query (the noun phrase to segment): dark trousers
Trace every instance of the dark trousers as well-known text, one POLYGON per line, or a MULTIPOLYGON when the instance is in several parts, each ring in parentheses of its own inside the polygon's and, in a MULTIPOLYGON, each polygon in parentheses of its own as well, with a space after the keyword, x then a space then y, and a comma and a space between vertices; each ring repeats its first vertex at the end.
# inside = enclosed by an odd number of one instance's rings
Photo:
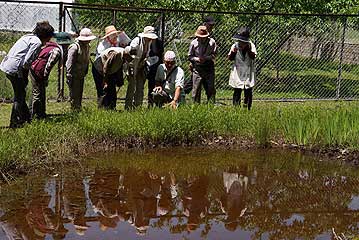
POLYGON ((94 66, 93 64, 92 67, 92 71, 93 77, 95 84, 97 95, 98 103, 104 94, 103 89, 103 75, 99 72, 98 71, 94 66))
POLYGON ((156 80, 155 80, 157 69, 159 65, 158 64, 152 65, 154 66, 149 67, 149 71, 147 75, 148 83, 148 106, 151 107, 153 106, 154 102, 153 96, 152 94, 153 90, 155 87, 156 80))
POLYGON ((97 94, 98 103, 98 107, 103 107, 107 109, 116 109, 117 96, 116 87, 116 86, 120 87, 124 85, 123 74, 123 70, 122 68, 117 72, 108 76, 108 84, 106 88, 103 87, 104 77, 93 65, 92 67, 92 72, 95 83, 97 94))
POLYGON ((103 108, 111 110, 115 110, 116 108, 117 97, 116 86, 116 78, 112 77, 111 79, 111 75, 110 75, 107 86, 106 88, 103 88, 103 95, 99 103, 99 107, 103 107, 103 108))
POLYGON ((202 85, 205 90, 207 97, 208 102, 215 103, 215 93, 216 95, 215 85, 214 80, 215 82, 215 75, 214 66, 207 66, 199 67, 201 66, 196 66, 193 70, 192 81, 193 79, 193 84, 192 97, 194 102, 196 103, 200 103, 201 99, 201 91, 202 85))
POLYGON ((37 78, 35 74, 33 74, 30 70, 30 77, 32 84, 32 94, 30 98, 30 107, 31 117, 32 119, 36 118, 38 119, 42 119, 46 117, 46 84, 47 84, 46 80, 42 80, 37 78))
MULTIPOLYGON (((252 88, 248 88, 250 89, 244 89, 244 104, 250 111, 252 104, 252 98, 253 94, 252 92, 252 88)), ((234 88, 233 99, 233 105, 238 106, 239 106, 241 101, 241 97, 242 89, 238 88, 234 88)))
POLYGON ((67 82, 69 87, 70 102, 71 106, 72 109, 77 111, 81 110, 82 104, 82 100, 84 84, 84 78, 74 77, 72 80, 67 82))
POLYGON ((23 74, 26 76, 21 78, 17 76, 13 76, 7 75, 7 77, 10 81, 12 85, 14 92, 14 102, 12 108, 11 116, 10 121, 10 128, 14 128, 21 127, 24 123, 29 122, 30 122, 30 112, 28 107, 26 103, 26 89, 28 82, 27 74, 23 74))

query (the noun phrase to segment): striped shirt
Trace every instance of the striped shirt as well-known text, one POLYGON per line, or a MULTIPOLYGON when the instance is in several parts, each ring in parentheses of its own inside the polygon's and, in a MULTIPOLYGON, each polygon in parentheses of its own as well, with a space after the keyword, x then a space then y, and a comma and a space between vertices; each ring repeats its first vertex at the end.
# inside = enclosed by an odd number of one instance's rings
POLYGON ((45 67, 44 74, 45 79, 47 79, 51 71, 51 70, 56 63, 60 58, 62 54, 60 48, 55 47, 57 48, 52 49, 46 65, 45 67))

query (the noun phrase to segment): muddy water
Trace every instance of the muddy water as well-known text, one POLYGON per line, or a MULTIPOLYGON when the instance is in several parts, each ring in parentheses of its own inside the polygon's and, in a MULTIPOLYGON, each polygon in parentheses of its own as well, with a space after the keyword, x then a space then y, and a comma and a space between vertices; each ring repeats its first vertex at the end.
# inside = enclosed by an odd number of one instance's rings
POLYGON ((359 176, 357 169, 288 152, 259 152, 219 151, 204 149, 169 149, 154 152, 128 153, 119 153, 108 155, 100 155, 73 165, 66 165, 52 172, 24 178, 9 186, 0 186, 0 239, 205 239, 332 239, 334 230, 338 235, 343 233, 348 239, 359 235, 359 176))

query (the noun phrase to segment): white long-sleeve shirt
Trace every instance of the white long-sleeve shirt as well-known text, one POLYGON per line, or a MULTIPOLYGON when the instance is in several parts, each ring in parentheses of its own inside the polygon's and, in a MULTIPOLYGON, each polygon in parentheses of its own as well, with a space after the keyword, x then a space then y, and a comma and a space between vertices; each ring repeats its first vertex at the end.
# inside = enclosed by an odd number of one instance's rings
POLYGON ((35 60, 41 49, 42 43, 40 39, 36 35, 32 34, 28 34, 20 38, 12 47, 5 58, 3 60, 0 65, 0 69, 7 74, 15 76, 16 75, 22 78, 23 70, 26 69, 30 69, 31 63, 35 60))

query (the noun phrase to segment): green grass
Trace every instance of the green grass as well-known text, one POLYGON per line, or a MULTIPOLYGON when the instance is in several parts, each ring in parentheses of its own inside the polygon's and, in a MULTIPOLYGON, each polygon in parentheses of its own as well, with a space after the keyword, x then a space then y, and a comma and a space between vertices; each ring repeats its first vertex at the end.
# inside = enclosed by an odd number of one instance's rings
MULTIPOLYGON (((345 148, 359 150, 359 112, 356 102, 348 103, 306 103, 300 104, 270 103, 255 104, 252 111, 240 108, 222 106, 188 105, 174 111, 167 109, 144 109, 132 112, 121 112, 99 111, 92 104, 79 113, 67 113, 58 117, 53 117, 47 121, 38 121, 17 130, 4 129, 0 131, 0 169, 14 166, 18 167, 47 162, 51 160, 62 159, 73 155, 81 150, 89 147, 88 143, 105 141, 112 142, 125 142, 130 139, 140 140, 144 142, 161 143, 161 142, 174 143, 199 141, 200 137, 217 136, 239 137, 254 141, 260 145, 266 145, 270 140, 309 146, 345 148)), ((65 107, 58 107, 57 112, 68 112, 65 107)))

